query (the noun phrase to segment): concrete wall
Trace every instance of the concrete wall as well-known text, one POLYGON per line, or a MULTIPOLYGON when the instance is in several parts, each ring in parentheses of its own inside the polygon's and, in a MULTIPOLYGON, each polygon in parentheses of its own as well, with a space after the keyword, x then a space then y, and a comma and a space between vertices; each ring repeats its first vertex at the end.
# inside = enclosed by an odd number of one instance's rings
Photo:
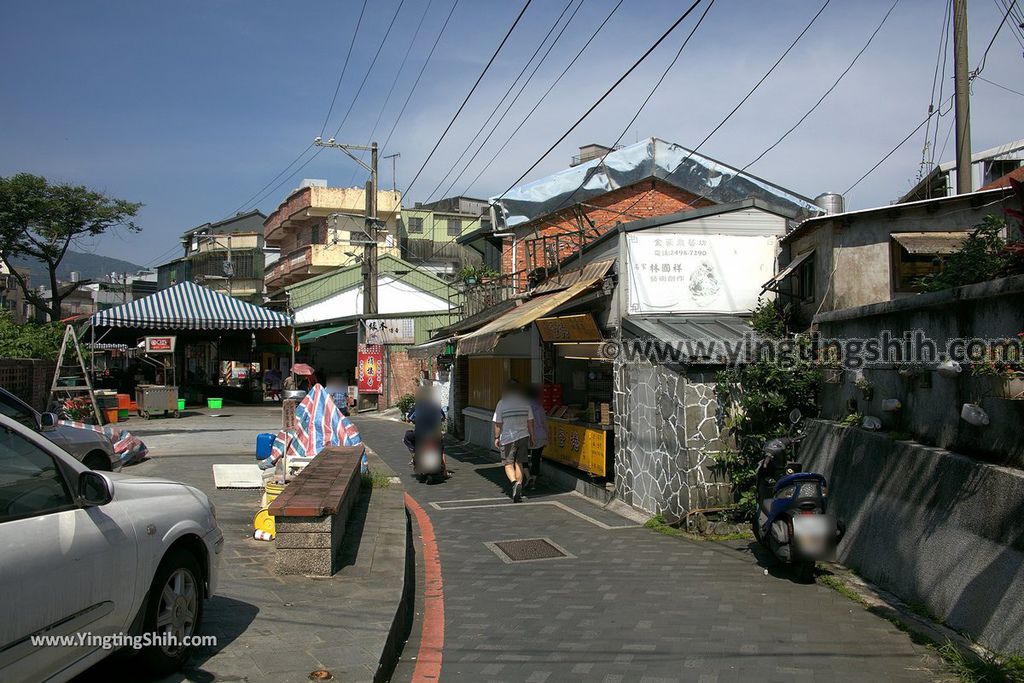
MULTIPOLYGON (((829 311, 887 301, 896 298, 916 296, 909 292, 895 292, 892 275, 891 234, 895 232, 970 231, 988 215, 1003 216, 1004 207, 1012 205, 1012 195, 1005 192, 990 192, 839 215, 806 222, 785 240, 783 257, 779 260, 782 266, 811 248, 815 248, 815 296, 810 300, 797 302, 797 313, 801 321, 807 322, 819 311, 829 311)), ((792 277, 784 291, 796 293, 797 278, 792 277)), ((1011 229, 1007 234, 1007 239, 1020 239, 1018 232, 1011 229)))
MULTIPOLYGON (((868 401, 854 385, 854 372, 846 371, 840 384, 822 384, 819 394, 823 418, 840 419, 848 413, 847 402, 856 399, 859 413, 881 417, 885 429, 910 433, 919 442, 969 454, 994 463, 1024 467, 1024 441, 1019 433, 1024 423, 1024 401, 1013 401, 998 397, 995 383, 991 378, 973 376, 967 366, 956 379, 946 378, 931 370, 909 380, 898 375, 896 364, 889 363, 865 368, 864 375, 874 386, 874 397, 868 401), (963 403, 978 403, 990 415, 991 425, 975 428, 959 418, 963 403), (888 398, 898 398, 904 406, 898 413, 886 413, 881 410, 882 401, 888 398)), ((1013 338, 1024 329, 1024 275, 939 292, 819 315, 815 320, 823 339, 876 339, 885 329, 898 339, 907 331, 920 330, 942 350, 949 340, 979 338, 987 340, 1013 338)))
POLYGON ((847 524, 847 534, 840 545, 838 559, 861 575, 911 603, 919 603, 954 629, 965 631, 984 644, 1000 652, 1024 651, 1024 472, 989 465, 955 453, 853 428, 843 429, 829 422, 809 421, 807 438, 800 447, 800 457, 807 470, 820 472, 830 479, 830 509, 847 524))
POLYGON ((626 503, 649 514, 661 514, 674 523, 689 511, 732 504, 731 487, 724 474, 714 469, 715 457, 730 447, 719 432, 717 399, 714 392, 713 373, 692 371, 684 376, 664 366, 650 363, 615 364, 614 412, 615 438, 615 482, 618 495, 626 503))

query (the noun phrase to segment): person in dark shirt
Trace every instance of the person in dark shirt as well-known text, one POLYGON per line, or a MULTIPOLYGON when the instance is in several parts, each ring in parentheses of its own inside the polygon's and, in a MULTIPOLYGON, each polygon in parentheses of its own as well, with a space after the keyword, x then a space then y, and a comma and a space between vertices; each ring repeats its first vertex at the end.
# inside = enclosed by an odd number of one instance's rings
POLYGON ((420 386, 417 392, 417 400, 408 416, 414 425, 414 429, 407 431, 403 440, 405 444, 412 454, 415 450, 415 444, 418 439, 439 435, 443 414, 441 407, 435 398, 430 386, 420 386))

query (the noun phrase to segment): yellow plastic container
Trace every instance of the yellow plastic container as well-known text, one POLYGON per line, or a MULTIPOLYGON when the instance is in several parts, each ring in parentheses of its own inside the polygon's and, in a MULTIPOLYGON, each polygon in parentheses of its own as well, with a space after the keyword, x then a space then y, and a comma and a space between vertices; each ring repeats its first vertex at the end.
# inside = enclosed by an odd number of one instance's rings
POLYGON ((264 508, 269 508, 270 505, 283 490, 285 485, 283 484, 269 482, 265 484, 265 490, 263 495, 261 507, 264 508))
POLYGON ((266 508, 262 508, 254 517, 253 522, 254 529, 258 531, 263 531, 269 533, 271 537, 276 536, 276 531, 275 518, 269 514, 269 512, 266 508))

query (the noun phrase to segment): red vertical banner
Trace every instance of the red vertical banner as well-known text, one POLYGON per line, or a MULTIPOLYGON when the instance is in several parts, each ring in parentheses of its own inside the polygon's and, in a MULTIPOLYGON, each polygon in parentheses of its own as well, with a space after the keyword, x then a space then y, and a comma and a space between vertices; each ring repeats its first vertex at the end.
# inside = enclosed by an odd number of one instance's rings
POLYGON ((382 393, 383 374, 384 368, 383 355, 384 349, 382 345, 370 344, 359 344, 357 354, 357 381, 359 393, 378 394, 382 393))

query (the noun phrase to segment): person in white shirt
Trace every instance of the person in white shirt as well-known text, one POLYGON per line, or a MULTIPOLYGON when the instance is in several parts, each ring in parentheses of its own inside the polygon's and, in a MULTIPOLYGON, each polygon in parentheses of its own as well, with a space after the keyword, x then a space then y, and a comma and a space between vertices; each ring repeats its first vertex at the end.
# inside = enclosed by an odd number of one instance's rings
POLYGON ((506 383, 503 396, 496 406, 493 418, 495 435, 494 444, 499 450, 506 475, 511 485, 511 497, 514 502, 520 502, 522 498, 523 484, 523 466, 527 459, 534 435, 534 422, 532 409, 521 388, 516 380, 510 380, 506 383))

